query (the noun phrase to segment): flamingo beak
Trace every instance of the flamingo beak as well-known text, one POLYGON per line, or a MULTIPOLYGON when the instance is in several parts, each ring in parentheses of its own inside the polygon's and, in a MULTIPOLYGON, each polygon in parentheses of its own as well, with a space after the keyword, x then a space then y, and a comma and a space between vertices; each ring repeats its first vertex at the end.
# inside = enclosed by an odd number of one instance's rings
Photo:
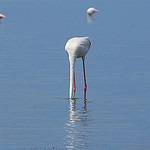
POLYGON ((100 11, 95 9, 94 12, 98 12, 100 11))

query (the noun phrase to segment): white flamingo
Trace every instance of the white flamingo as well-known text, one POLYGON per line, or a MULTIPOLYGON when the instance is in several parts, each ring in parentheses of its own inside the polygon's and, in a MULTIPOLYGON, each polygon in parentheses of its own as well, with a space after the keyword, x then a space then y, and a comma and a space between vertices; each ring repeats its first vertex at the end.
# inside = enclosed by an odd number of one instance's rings
POLYGON ((5 18, 5 16, 1 14, 0 15, 0 19, 5 18))
POLYGON ((85 64, 84 62, 85 56, 89 49, 90 49, 91 43, 89 39, 89 37, 76 37, 69 39, 65 46, 65 49, 68 55, 69 55, 70 67, 70 93, 69 98, 70 98, 74 98, 76 89, 75 84, 75 68, 74 70, 76 58, 82 58, 83 62, 83 66, 84 78, 84 99, 86 99, 86 92, 87 86, 86 82, 85 69, 85 64), (73 93, 73 97, 72 96, 72 91, 73 93), (73 84, 74 82, 74 86, 73 88, 73 84))
POLYGON ((87 12, 88 17, 90 20, 90 16, 92 19, 93 14, 97 12, 98 12, 100 11, 92 7, 88 9, 87 12))

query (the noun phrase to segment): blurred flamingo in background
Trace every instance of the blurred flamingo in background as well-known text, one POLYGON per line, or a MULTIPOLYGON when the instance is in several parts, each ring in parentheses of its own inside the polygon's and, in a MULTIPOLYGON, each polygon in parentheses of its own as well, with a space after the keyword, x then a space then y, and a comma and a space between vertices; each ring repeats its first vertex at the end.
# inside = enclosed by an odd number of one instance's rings
POLYGON ((88 20, 92 20, 93 18, 93 14, 97 12, 98 12, 100 11, 96 9, 92 7, 88 9, 87 12, 88 20))
POLYGON ((85 56, 89 49, 90 49, 91 43, 89 39, 89 37, 77 37, 69 39, 65 46, 65 49, 68 55, 69 55, 70 67, 70 93, 69 98, 74 98, 76 89, 75 84, 75 68, 74 70, 76 58, 82 58, 83 62, 83 66, 84 78, 84 99, 86 99, 86 92, 87 86, 86 82, 85 69, 85 64, 84 62, 85 56), (74 83, 74 88, 73 86, 74 83), (72 94, 73 91, 73 96, 72 94))

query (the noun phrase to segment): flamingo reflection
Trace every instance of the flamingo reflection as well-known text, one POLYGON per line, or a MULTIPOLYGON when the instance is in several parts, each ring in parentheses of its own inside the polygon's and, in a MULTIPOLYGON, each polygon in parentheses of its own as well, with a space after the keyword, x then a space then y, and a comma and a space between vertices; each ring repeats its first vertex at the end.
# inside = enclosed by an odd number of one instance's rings
POLYGON ((86 148, 88 147, 88 143, 89 133, 88 134, 89 118, 87 108, 87 101, 85 98, 84 103, 82 109, 80 109, 80 110, 76 108, 76 103, 77 103, 76 99, 72 99, 71 101, 70 99, 70 106, 69 121, 67 121, 66 126, 66 135, 65 140, 66 148, 70 150, 75 149, 79 149, 86 148))

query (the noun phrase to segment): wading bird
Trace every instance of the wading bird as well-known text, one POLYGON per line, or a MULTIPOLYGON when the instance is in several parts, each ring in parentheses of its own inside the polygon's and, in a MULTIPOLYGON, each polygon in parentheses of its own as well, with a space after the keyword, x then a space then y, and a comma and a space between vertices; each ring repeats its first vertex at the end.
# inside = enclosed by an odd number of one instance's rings
POLYGON ((92 19, 93 14, 97 12, 98 12, 100 11, 92 7, 87 10, 88 19, 92 18, 90 19, 92 19))
POLYGON ((74 98, 76 89, 75 82, 75 64, 76 58, 82 58, 83 62, 84 81, 84 99, 86 99, 86 92, 87 86, 86 81, 85 68, 85 64, 84 62, 85 56, 89 49, 90 49, 91 43, 89 39, 89 37, 75 37, 70 39, 69 39, 65 46, 65 49, 68 55, 69 55, 70 67, 70 93, 69 98, 74 98), (74 83, 74 87, 73 85, 74 83), (73 96, 72 94, 73 92, 73 96))

